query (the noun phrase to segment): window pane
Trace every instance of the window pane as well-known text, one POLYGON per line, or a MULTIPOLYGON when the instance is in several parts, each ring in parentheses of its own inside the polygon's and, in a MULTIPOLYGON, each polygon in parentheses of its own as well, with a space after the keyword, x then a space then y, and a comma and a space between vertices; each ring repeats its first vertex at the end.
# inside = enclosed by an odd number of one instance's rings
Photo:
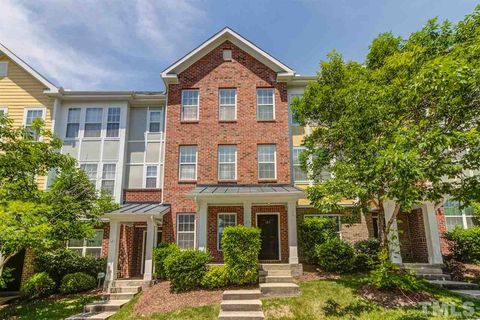
POLYGON ((105 179, 115 179, 116 164, 104 164, 103 167, 102 178, 105 179))
POLYGON ((84 239, 70 239, 68 242, 68 247, 83 247, 84 245, 84 239))
POLYGON ((147 177, 146 180, 146 188, 156 188, 157 186, 157 178, 149 177, 147 177))
POLYGON ((194 248, 195 245, 194 240, 194 234, 192 233, 179 233, 178 236, 178 244, 181 249, 190 249, 194 248))
POLYGON ((275 146, 273 145, 259 145, 258 148, 258 161, 261 162, 274 162, 275 160, 275 146))
POLYGON ((80 108, 70 108, 68 113, 68 117, 67 122, 70 123, 79 123, 80 121, 80 112, 81 114, 80 108))
POLYGON ((121 109, 119 108, 109 108, 108 111, 107 122, 112 123, 120 122, 120 117, 121 109))
POLYGON ((101 123, 95 124, 87 124, 86 122, 85 127, 84 137, 100 137, 101 133, 101 123))
POLYGON ((223 163, 227 162, 228 163, 235 163, 236 159, 236 146, 227 146, 223 145, 225 146, 219 146, 219 162, 223 163))
POLYGON ((454 229, 457 225, 463 228, 463 218, 461 217, 457 217, 447 216, 445 217, 446 221, 446 227, 447 231, 450 231, 454 229))
POLYGON ((194 233, 195 227, 195 214, 182 214, 177 216, 177 241, 179 246, 183 249, 194 248, 195 246, 195 237, 194 233))
POLYGON ((180 179, 183 180, 195 180, 195 165, 191 164, 182 164, 180 167, 180 179))
POLYGON ((259 166, 259 178, 262 179, 274 179, 275 177, 275 171, 274 164, 262 163, 260 163, 259 166))
POLYGON ((86 246, 89 247, 100 247, 102 246, 103 236, 103 230, 99 229, 100 230, 95 230, 95 234, 93 238, 92 239, 88 239, 87 242, 86 246))
POLYGON ((182 120, 197 120, 198 118, 198 91, 194 90, 184 90, 186 91, 182 91, 182 120))
POLYGON ((103 180, 102 182, 101 189, 112 195, 113 195, 114 191, 114 181, 110 180, 103 180))
POLYGON ((257 89, 257 116, 258 120, 274 120, 274 105, 273 107, 274 101, 274 89, 257 89))
POLYGON ((109 137, 118 137, 119 135, 119 123, 108 123, 107 126, 107 131, 106 136, 109 137))
POLYGON ((66 134, 66 138, 74 138, 78 137, 79 127, 79 123, 71 123, 67 124, 66 134))
POLYGON ((102 121, 102 109, 100 108, 87 108, 86 113, 86 118, 85 122, 88 123, 101 123, 102 121))
POLYGON ((153 122, 160 122, 161 120, 161 111, 151 111, 150 114, 150 121, 153 122))
POLYGON ((196 163, 196 146, 181 146, 180 149, 180 162, 183 163, 196 163))
POLYGON ((69 248, 69 250, 81 256, 82 256, 83 252, 83 249, 79 249, 69 248))
POLYGON ((82 164, 81 163, 80 168, 85 171, 90 180, 96 180, 97 178, 97 164, 82 164))
POLYGON ((147 166, 146 175, 149 177, 156 177, 157 175, 157 166, 147 166))
POLYGON ((26 126, 30 126, 33 122, 33 120, 38 119, 36 118, 43 119, 43 110, 29 110, 27 111, 26 122, 26 126))
POLYGON ((183 109, 183 120, 197 120, 197 107, 195 106, 184 106, 183 109))
POLYGON ((153 133, 157 133, 160 132, 160 123, 152 123, 151 121, 149 128, 149 132, 153 133))
POLYGON ((234 89, 221 89, 219 92, 219 116, 220 120, 235 120, 236 116, 235 114, 236 102, 236 90, 234 89))
POLYGON ((273 105, 259 105, 258 108, 258 119, 261 120, 272 120, 274 119, 273 114, 273 105))
POLYGON ((86 256, 99 257, 101 256, 101 248, 87 248, 86 251, 86 256))
POLYGON ((236 118, 235 110, 235 106, 221 106, 220 109, 220 120, 228 121, 229 120, 235 120, 236 118))

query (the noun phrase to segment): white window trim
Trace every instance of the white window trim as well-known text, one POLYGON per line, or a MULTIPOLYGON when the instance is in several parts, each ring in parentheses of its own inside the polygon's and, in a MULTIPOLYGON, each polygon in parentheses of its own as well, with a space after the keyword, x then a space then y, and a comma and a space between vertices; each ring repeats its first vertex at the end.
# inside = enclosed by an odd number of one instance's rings
POLYGON ((178 157, 178 175, 179 181, 184 181, 188 182, 193 181, 197 181, 198 169, 198 146, 196 145, 180 145, 178 149, 179 150, 178 157), (189 163, 183 163, 180 161, 181 155, 181 148, 184 147, 195 147, 195 163, 187 162, 189 163), (181 176, 181 168, 182 164, 189 165, 195 164, 195 175, 194 179, 182 179, 181 176))
POLYGON ((256 117, 257 121, 262 122, 275 121, 276 119, 276 115, 275 96, 275 89, 273 88, 256 88, 256 117), (259 116, 259 112, 258 95, 258 91, 261 90, 271 90, 273 93, 273 118, 271 119, 259 119, 258 114, 259 116))
MULTIPOLYGON (((90 106, 85 108, 85 112, 83 114, 83 122, 81 125, 82 129, 83 127, 82 134, 82 138, 85 140, 100 140, 104 138, 105 138, 106 134, 106 123, 106 119, 108 112, 108 108, 99 106, 90 106), (88 122, 86 121, 87 113, 88 109, 101 109, 102 111, 102 118, 100 122, 88 122), (86 129, 86 125, 89 124, 97 124, 99 123, 101 124, 100 131, 100 136, 90 137, 85 136, 86 129), (107 109, 107 112, 104 112, 105 109, 107 109)), ((119 139, 117 138, 111 137, 114 139, 119 139)))
MULTIPOLYGON (((97 168, 97 172, 100 171, 100 191, 102 191, 103 180, 104 181, 113 181, 113 184, 112 197, 115 197, 116 193, 115 193, 117 185, 117 178, 119 167, 118 169, 118 164, 115 162, 102 162, 101 165, 101 170, 98 170, 98 168, 97 168), (103 176, 103 170, 105 165, 115 165, 115 169, 114 178, 112 179, 104 179, 103 176)), ((97 175, 98 177, 98 172, 97 175)))
POLYGON ((0 65, 4 65, 6 66, 5 70, 5 72, 6 70, 5 75, 1 75, 0 73, 0 77, 8 77, 9 71, 9 62, 7 61, 0 61, 0 65))
POLYGON ((338 217, 338 222, 339 228, 337 233, 339 234, 340 239, 342 239, 342 230, 341 215, 339 214, 305 214, 304 217, 304 219, 308 217, 321 217, 319 218, 326 217, 338 217))
MULTIPOLYGON (((96 170, 96 174, 95 183, 94 183, 89 179, 94 185, 96 190, 99 190, 98 183, 98 181, 101 181, 101 175, 99 180, 99 172, 100 172, 99 168, 101 168, 103 171, 103 164, 100 162, 93 162, 95 161, 89 162, 85 162, 83 161, 78 164, 80 169, 82 165, 95 165, 97 166, 96 170)), ((89 174, 85 171, 85 172, 87 175, 89 174)))
POLYGON ((234 215, 235 217, 235 226, 237 226, 238 222, 237 217, 237 213, 235 212, 221 212, 217 214, 217 251, 222 252, 222 251, 220 248, 220 234, 219 229, 220 215, 234 215))
POLYGON ((144 189, 151 188, 153 187, 147 187, 147 178, 153 178, 153 176, 148 176, 148 167, 156 167, 156 173, 157 171, 155 178, 156 180, 155 187, 152 188, 158 188, 159 182, 159 165, 157 164, 145 164, 144 167, 144 175, 143 187, 144 189))
MULTIPOLYGON (((307 179, 305 180, 297 180, 295 174, 295 170, 293 170, 292 171, 294 183, 306 184, 310 182, 310 181, 308 178, 308 173, 306 173, 307 175, 307 179)), ((293 146, 292 151, 295 152, 295 149, 305 151, 306 149, 306 147, 300 146, 293 146)), ((295 164, 292 160, 292 165, 293 169, 295 169, 295 167, 300 167, 301 169, 301 164, 295 164)))
POLYGON ((79 138, 80 134, 82 118, 82 111, 81 107, 68 107, 67 110, 67 116, 65 124, 65 132, 64 137, 65 135, 65 140, 75 140, 79 138), (71 109, 78 109, 80 112, 80 118, 78 121, 78 129, 77 136, 75 137, 67 137, 68 127, 69 124, 74 124, 77 122, 69 122, 69 114, 71 109))
POLYGON ((179 245, 179 239, 178 234, 181 233, 193 233, 194 236, 193 239, 194 246, 190 249, 196 249, 197 245, 196 238, 196 228, 197 218, 195 213, 178 213, 176 217, 176 244, 179 245), (194 230, 192 231, 179 231, 179 217, 186 215, 193 215, 194 217, 194 230))
MULTIPOLYGON (((218 91, 218 116, 219 122, 226 122, 233 121, 237 121, 237 89, 235 88, 220 88, 218 91), (223 90, 234 90, 235 92, 235 101, 233 106, 235 111, 234 114, 234 119, 230 119, 226 120, 224 119, 220 119, 221 113, 221 108, 222 106, 220 102, 220 92, 223 90)), ((222 105, 226 107, 230 107, 233 105, 222 105)))
MULTIPOLYGON (((28 111, 42 111, 42 119, 45 126, 46 116, 47 107, 28 107, 24 109, 23 122, 23 126, 25 129, 27 125, 26 123, 28 111)), ((39 141, 43 141, 44 136, 39 136, 38 142, 39 141)), ((46 126, 45 127, 45 129, 47 129, 46 126)))
POLYGON ((236 181, 237 179, 237 161, 238 155, 237 157, 238 152, 237 149, 237 145, 219 145, 218 147, 217 154, 217 163, 218 161, 217 170, 218 171, 217 176, 219 181, 236 181), (221 146, 234 146, 235 148, 235 152, 234 171, 234 179, 221 179, 220 176, 220 165, 223 164, 233 164, 230 162, 220 162, 219 157, 220 151, 219 153, 220 149, 221 146))
POLYGON ((75 247, 69 246, 69 240, 67 240, 67 249, 77 249, 75 250, 81 249, 82 251, 82 257, 88 256, 86 255, 87 249, 100 249, 100 256, 102 255, 103 247, 104 230, 102 229, 95 229, 95 231, 101 230, 102 232, 102 243, 100 246, 96 247, 87 247, 87 243, 88 239, 87 238, 83 238, 83 246, 79 247, 75 247))
POLYGON ((116 139, 120 137, 120 132, 121 118, 121 114, 122 112, 121 107, 112 106, 108 106, 110 107, 107 107, 105 129, 105 138, 109 139, 110 138, 116 139), (108 119, 108 117, 110 109, 118 109, 120 113, 119 112, 119 117, 118 122, 110 122, 108 119), (118 124, 118 129, 117 136, 113 136, 109 137, 108 134, 108 125, 110 124, 118 124))
MULTIPOLYGON (((462 220, 462 225, 461 225, 463 229, 467 229, 469 228, 467 220, 467 218, 474 218, 474 215, 470 214, 467 214, 465 211, 465 207, 464 209, 460 209, 460 208, 458 209, 462 212, 461 213, 460 215, 446 215, 444 212, 445 220, 445 224, 448 218, 461 218, 462 220)), ((456 225, 458 225, 457 223, 456 225)))
POLYGON ((257 147, 257 172, 258 180, 263 181, 277 180, 277 157, 276 144, 258 144, 257 147), (263 163, 272 163, 270 162, 260 162, 258 154, 258 147, 261 146, 274 146, 274 177, 272 178, 261 178, 260 175, 260 164, 263 163))
MULTIPOLYGON (((147 123, 146 133, 152 133, 156 134, 158 133, 162 133, 162 126, 163 110, 157 110, 148 108, 147 123), (150 131, 151 117, 151 113, 153 113, 154 112, 160 112, 161 116, 161 118, 159 122, 158 122, 160 125, 159 131, 158 132, 154 132, 150 131)), ((153 123, 158 123, 156 122, 155 122, 153 123)))
MULTIPOLYGON (((186 89, 181 91, 181 122, 194 122, 199 121, 200 115, 200 91, 197 89, 186 89), (183 93, 185 92, 196 92, 198 93, 197 106, 196 104, 197 110, 197 115, 196 119, 184 119, 184 113, 183 109, 184 105, 184 97, 183 93)), ((188 105, 189 107, 194 106, 192 105, 188 105)))

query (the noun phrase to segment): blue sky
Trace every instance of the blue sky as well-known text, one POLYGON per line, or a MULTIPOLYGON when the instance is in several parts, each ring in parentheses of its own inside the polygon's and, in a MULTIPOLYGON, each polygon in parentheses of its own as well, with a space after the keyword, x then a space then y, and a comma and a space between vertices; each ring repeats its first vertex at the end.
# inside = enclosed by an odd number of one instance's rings
POLYGON ((478 2, 470 0, 292 0, 263 1, 259 0, 214 1, 194 0, 166 0, 158 1, 136 0, 84 0, 80 1, 60 0, 0 0, 2 15, 0 22, 0 41, 55 83, 69 89, 82 90, 146 90, 159 91, 164 89, 159 73, 173 62, 197 46, 225 26, 229 26, 301 74, 314 74, 318 69, 318 63, 335 47, 345 58, 363 61, 370 42, 380 32, 391 31, 397 35, 406 36, 422 27, 428 19, 436 16, 456 22, 472 11, 478 2))

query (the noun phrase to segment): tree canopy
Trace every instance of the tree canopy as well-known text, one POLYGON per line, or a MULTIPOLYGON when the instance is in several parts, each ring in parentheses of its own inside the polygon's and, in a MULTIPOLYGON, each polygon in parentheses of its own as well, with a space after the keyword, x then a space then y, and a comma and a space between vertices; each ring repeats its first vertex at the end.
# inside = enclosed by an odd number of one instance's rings
POLYGON ((403 39, 390 33, 383 33, 373 40, 365 62, 345 61, 336 50, 329 54, 327 61, 321 61, 317 80, 308 84, 303 97, 293 102, 293 114, 300 123, 312 126, 312 133, 303 141, 307 149, 300 157, 303 165, 317 182, 314 186, 308 189, 309 198, 316 207, 325 211, 341 209, 339 202, 343 199, 355 199, 359 207, 368 208, 374 206, 383 214, 383 201, 387 199, 397 200, 396 214, 401 210, 407 211, 423 201, 439 202, 445 194, 467 205, 480 199, 480 102, 480 7, 457 24, 453 25, 447 21, 440 24, 436 19, 432 19, 420 30, 403 39), (326 168, 333 174, 331 179, 322 182, 321 173, 326 168))

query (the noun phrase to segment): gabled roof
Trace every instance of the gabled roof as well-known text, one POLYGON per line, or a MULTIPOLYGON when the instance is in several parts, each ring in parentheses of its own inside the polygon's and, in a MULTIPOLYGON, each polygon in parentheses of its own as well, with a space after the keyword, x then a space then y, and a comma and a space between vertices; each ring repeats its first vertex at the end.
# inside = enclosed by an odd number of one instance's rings
POLYGON ((57 92, 58 90, 57 86, 56 86, 46 78, 34 69, 24 61, 2 44, 0 42, 0 51, 26 71, 47 87, 50 92, 57 92))
POLYGON ((176 76, 222 43, 227 40, 231 42, 238 47, 249 54, 276 72, 279 78, 278 80, 289 79, 295 75, 295 71, 242 36, 228 27, 227 26, 192 51, 177 61, 162 72, 161 76, 166 85, 179 82, 176 76))

